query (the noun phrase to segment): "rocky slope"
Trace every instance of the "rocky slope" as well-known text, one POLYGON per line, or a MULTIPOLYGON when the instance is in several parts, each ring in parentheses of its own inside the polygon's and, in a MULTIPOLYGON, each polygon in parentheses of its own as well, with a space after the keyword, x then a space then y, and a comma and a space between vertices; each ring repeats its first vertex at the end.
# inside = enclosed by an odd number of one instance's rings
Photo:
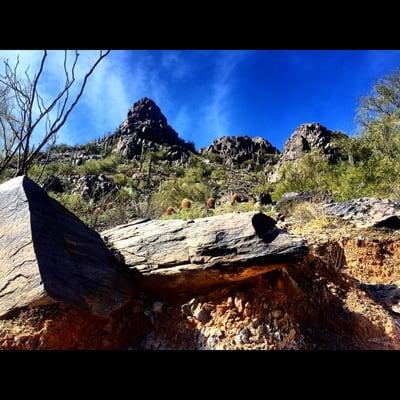
POLYGON ((333 160, 338 157, 338 149, 333 144, 334 140, 344 136, 343 134, 336 132, 330 130, 318 123, 314 122, 315 123, 308 123, 300 125, 292 134, 286 142, 284 146, 284 150, 282 154, 282 162, 295 160, 301 157, 306 152, 316 149, 321 151, 333 160))
POLYGON ((127 118, 119 127, 114 134, 107 137, 99 143, 107 149, 111 148, 112 150, 125 156, 129 159, 139 159, 144 150, 156 151, 162 147, 166 148, 168 160, 182 163, 188 159, 190 152, 195 152, 194 146, 181 139, 176 131, 167 123, 167 119, 162 113, 159 107, 150 98, 143 98, 134 104, 128 112, 127 118))
POLYGON ((270 164, 275 158, 271 156, 276 156, 279 154, 279 150, 273 146, 266 140, 260 137, 251 138, 248 136, 225 136, 216 140, 206 149, 202 149, 201 153, 205 156, 215 155, 225 164, 229 166, 239 166, 246 161, 250 161, 254 164, 261 164, 259 165, 270 164))
MULTIPOLYGON (((316 123, 300 125, 288 140, 282 155, 265 139, 242 136, 221 138, 195 156, 194 147, 180 139, 154 102, 145 98, 134 104, 127 117, 114 134, 98 141, 95 146, 65 152, 62 158, 65 162, 80 166, 67 176, 48 175, 42 184, 46 190, 55 193, 74 193, 73 201, 84 201, 90 216, 125 211, 128 207, 148 199, 147 194, 155 192, 162 182, 173 177, 182 177, 186 170, 205 171, 204 164, 211 170, 208 183, 215 191, 215 210, 198 203, 207 217, 190 219, 194 206, 186 211, 189 219, 156 219, 142 218, 115 220, 111 228, 100 227, 97 234, 25 176, 0 184, 0 349, 356 349, 400 349, 400 206, 398 201, 364 198, 338 203, 327 193, 313 192, 287 193, 275 204, 267 193, 261 193, 256 204, 250 192, 257 184, 266 185, 265 169, 281 157, 274 172, 286 163, 296 162, 301 156, 314 149, 320 150, 334 163, 341 154, 333 145, 333 140, 341 136, 316 123), (89 159, 95 165, 112 152, 124 155, 121 164, 107 167, 106 172, 81 172, 89 159), (164 158, 142 169, 139 165, 146 151, 157 152, 164 152, 164 158), (301 213, 293 213, 295 207, 306 205, 317 222, 313 225, 301 219, 301 213), (125 203, 114 200, 121 194, 129 196, 128 188, 139 196, 138 202, 131 197, 125 203)), ((182 210, 175 210, 174 217, 183 217, 182 210)))
POLYGON ((296 128, 295 130, 285 143, 281 157, 275 167, 270 176, 270 182, 276 182, 280 177, 280 170, 286 163, 295 161, 301 158, 301 156, 313 150, 317 150, 326 155, 331 162, 336 162, 340 157, 340 149, 333 143, 336 140, 347 136, 339 132, 335 132, 330 130, 318 123, 315 122, 303 124, 296 128))
MULTIPOLYGON (((137 221, 103 232, 107 245, 93 232, 30 181, 22 176, 0 186, 1 240, 0 289, 0 349, 352 349, 400 349, 400 297, 399 282, 400 237, 398 231, 380 227, 366 229, 337 225, 303 235, 301 220, 286 224, 288 231, 281 230, 282 224, 263 214, 253 213, 236 213, 190 221, 137 221)), ((360 210, 368 220, 369 210, 360 210)))

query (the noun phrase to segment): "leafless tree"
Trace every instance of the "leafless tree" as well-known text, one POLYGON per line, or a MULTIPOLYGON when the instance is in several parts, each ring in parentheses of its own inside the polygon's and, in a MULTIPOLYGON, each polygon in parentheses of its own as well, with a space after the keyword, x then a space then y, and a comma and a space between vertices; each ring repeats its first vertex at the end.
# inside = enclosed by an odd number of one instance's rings
POLYGON ((46 105, 38 90, 39 84, 43 76, 43 71, 48 54, 44 49, 38 70, 32 77, 26 69, 23 77, 19 77, 19 57, 13 67, 8 60, 4 60, 4 74, 0 75, 0 174, 12 164, 15 169, 15 176, 27 174, 28 170, 44 149, 47 144, 53 141, 82 96, 88 80, 101 60, 109 54, 109 50, 101 51, 79 85, 76 79, 76 68, 79 56, 78 51, 74 51, 72 63, 68 64, 68 50, 64 51, 63 71, 59 71, 64 75, 64 84, 61 90, 46 105), (72 96, 70 89, 78 87, 77 95, 72 96))

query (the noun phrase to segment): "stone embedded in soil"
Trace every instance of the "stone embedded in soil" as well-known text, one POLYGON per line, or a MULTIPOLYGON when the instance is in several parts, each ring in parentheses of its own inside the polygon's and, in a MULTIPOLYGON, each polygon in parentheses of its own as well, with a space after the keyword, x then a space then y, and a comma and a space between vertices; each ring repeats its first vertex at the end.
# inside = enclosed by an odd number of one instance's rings
POLYGON ((275 227, 275 221, 263 213, 233 213, 188 221, 180 220, 138 220, 113 228, 102 233, 109 244, 123 255, 126 265, 137 274, 137 281, 147 290, 158 290, 191 291, 217 284, 243 280, 302 261, 309 250, 305 241, 275 227))
POLYGON ((200 303, 197 307, 193 314, 194 317, 199 321, 203 323, 204 323, 208 322, 211 318, 211 313, 214 309, 216 307, 212 304, 208 303, 202 304, 200 303))

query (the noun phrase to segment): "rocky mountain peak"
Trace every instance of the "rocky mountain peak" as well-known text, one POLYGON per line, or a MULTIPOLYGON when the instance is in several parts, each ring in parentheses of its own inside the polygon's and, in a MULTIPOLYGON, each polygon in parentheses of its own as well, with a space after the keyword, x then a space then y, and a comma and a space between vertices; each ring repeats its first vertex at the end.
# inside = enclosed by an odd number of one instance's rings
POLYGON ((133 104, 132 108, 128 112, 127 117, 118 128, 115 133, 104 140, 105 145, 122 154, 131 159, 136 159, 140 157, 143 150, 157 151, 161 146, 166 148, 170 155, 169 160, 181 162, 189 157, 189 152, 195 152, 194 146, 180 138, 178 134, 168 123, 166 118, 162 113, 160 109, 152 99, 145 97, 133 104))
POLYGON ((327 156, 330 162, 336 162, 340 157, 340 149, 334 145, 334 140, 346 136, 345 134, 335 131, 330 130, 316 121, 309 123, 304 123, 297 127, 289 138, 285 143, 283 152, 279 161, 269 175, 269 181, 272 183, 277 182, 280 178, 281 167, 286 163, 295 161, 299 159, 305 154, 313 150, 318 150, 327 156))
POLYGON ((265 163, 267 155, 277 154, 280 152, 274 146, 262 137, 258 137, 252 138, 246 135, 241 136, 224 136, 215 140, 207 149, 203 149, 202 152, 205 155, 209 155, 214 154, 220 157, 223 163, 229 165, 240 164, 246 161, 253 161, 257 163, 265 163))
POLYGON ((282 157, 282 161, 292 161, 298 159, 305 153, 317 148, 330 157, 334 157, 335 153, 332 145, 332 141, 344 135, 342 133, 331 131, 316 121, 311 123, 305 123, 297 127, 285 144, 282 157))
POLYGON ((132 107, 128 112, 127 119, 136 122, 149 120, 155 122, 159 122, 160 124, 167 125, 167 119, 162 113, 160 109, 154 101, 149 98, 145 97, 134 103, 132 107))

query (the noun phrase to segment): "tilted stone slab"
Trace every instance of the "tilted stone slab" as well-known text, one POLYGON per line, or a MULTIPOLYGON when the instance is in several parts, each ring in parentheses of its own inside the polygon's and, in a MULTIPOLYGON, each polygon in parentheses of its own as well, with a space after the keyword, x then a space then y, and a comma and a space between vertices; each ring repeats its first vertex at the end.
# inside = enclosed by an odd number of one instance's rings
POLYGON ((200 288, 223 282, 238 281, 276 269, 301 260, 308 251, 305 241, 275 227, 275 220, 261 213, 249 213, 232 213, 188 221, 180 220, 150 220, 142 219, 105 231, 101 234, 108 243, 122 254, 127 266, 137 273, 139 282, 147 288, 172 289, 183 291, 200 288))
POLYGON ((121 307, 128 301, 132 291, 132 283, 119 266, 98 233, 92 230, 55 200, 49 197, 44 190, 27 177, 17 177, 0 185, 0 318, 17 309, 29 306, 33 307, 58 301, 105 318, 113 311, 121 307))

